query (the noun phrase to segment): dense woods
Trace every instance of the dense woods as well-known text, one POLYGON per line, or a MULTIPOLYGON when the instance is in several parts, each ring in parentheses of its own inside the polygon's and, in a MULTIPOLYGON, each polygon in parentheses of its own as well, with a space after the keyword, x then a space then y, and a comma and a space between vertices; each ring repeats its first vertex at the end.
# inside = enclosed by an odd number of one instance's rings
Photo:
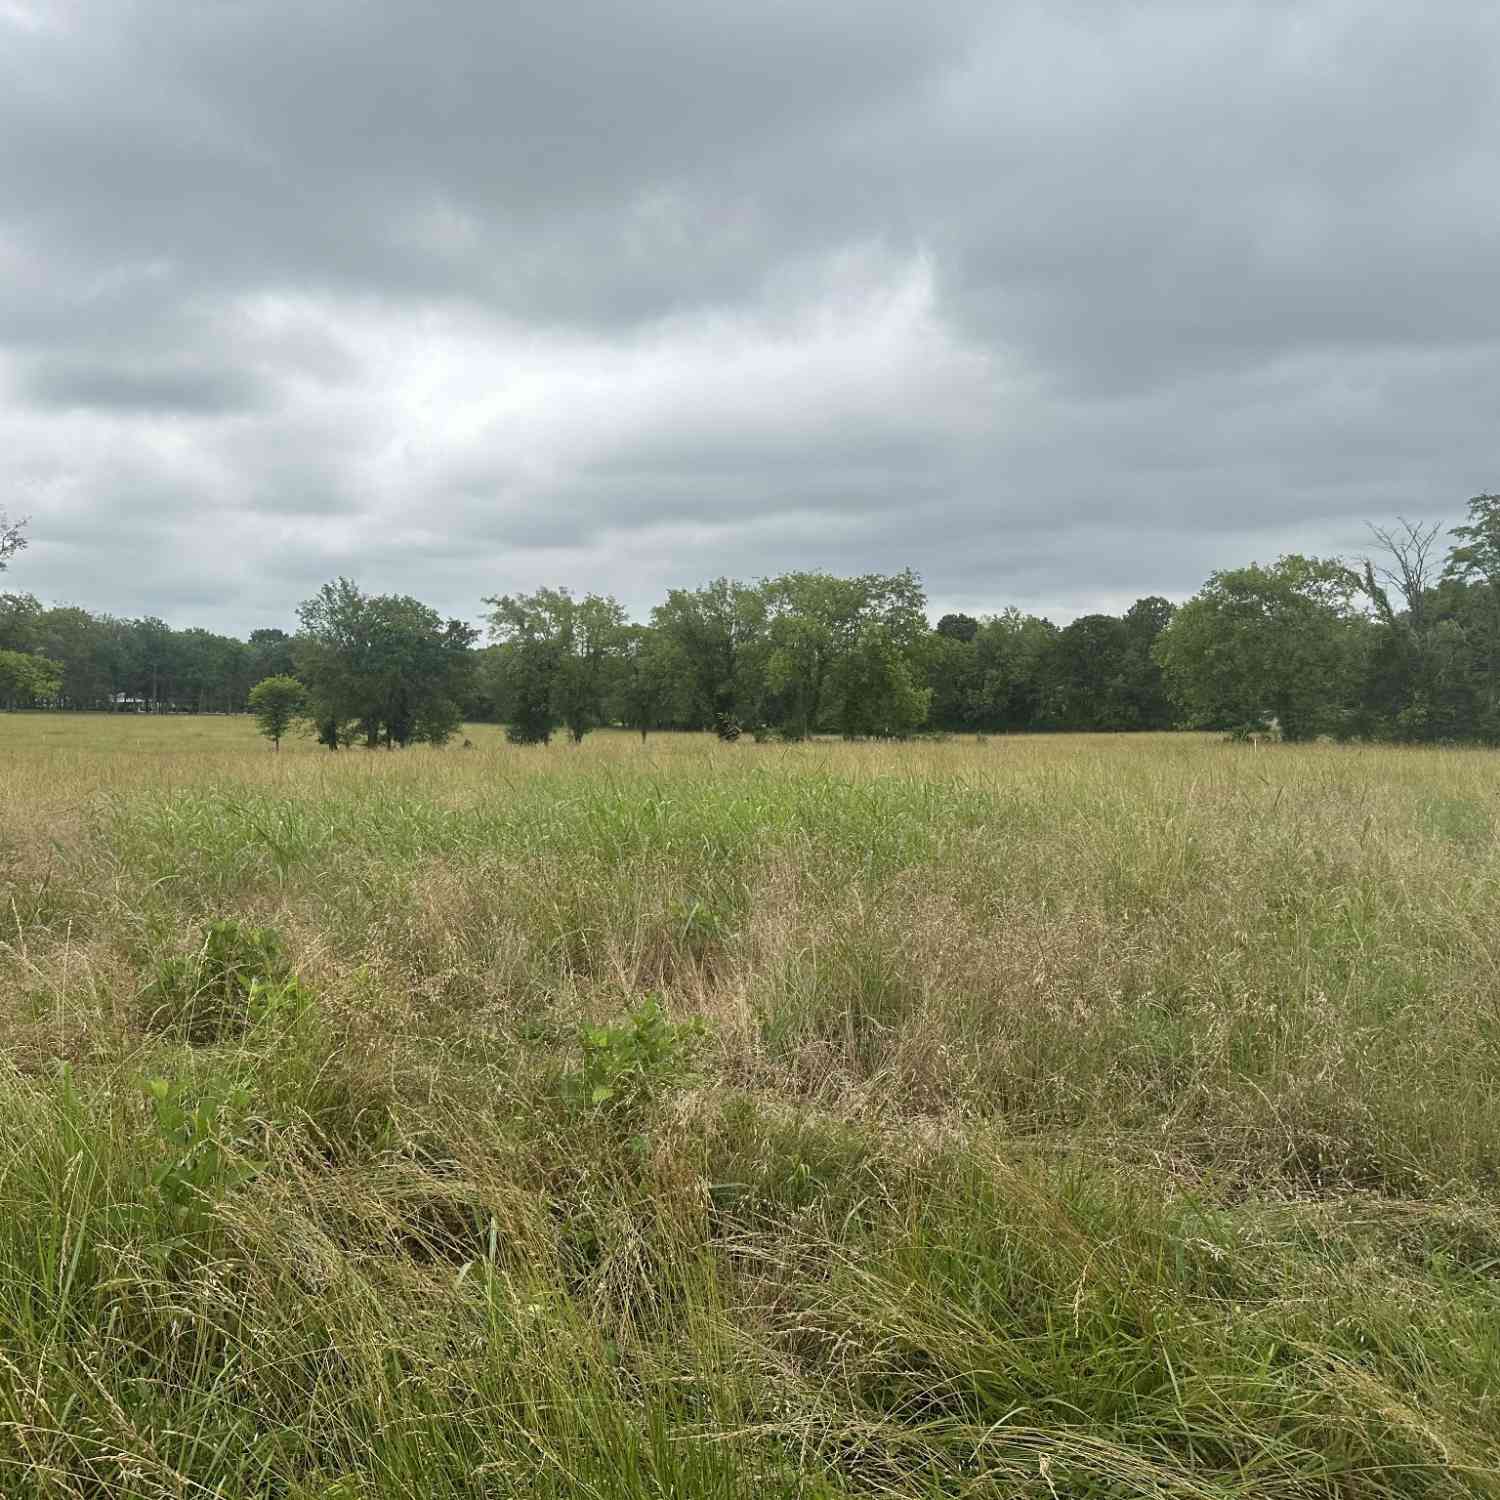
POLYGON ((328 747, 444 743, 465 719, 502 721, 519 742, 544 742, 561 731, 576 741, 600 725, 798 739, 814 733, 887 738, 920 732, 1117 731, 1202 727, 1310 738, 1500 742, 1500 496, 1475 496, 1445 549, 1436 525, 1372 528, 1372 556, 1354 561, 1296 556, 1216 573, 1186 605, 1144 596, 1120 615, 1087 614, 1062 627, 1012 608, 980 618, 950 613, 931 623, 921 581, 911 572, 841 577, 805 570, 751 582, 723 579, 669 593, 644 622, 633 622, 614 598, 560 588, 486 598, 488 636, 407 596, 369 596, 341 578, 300 607, 295 631, 267 626, 242 640, 148 618, 123 620, 74 606, 45 607, 29 593, 0 593, 0 702, 9 707, 168 712, 246 712, 253 687, 269 677, 295 678, 305 689, 305 721, 328 747))

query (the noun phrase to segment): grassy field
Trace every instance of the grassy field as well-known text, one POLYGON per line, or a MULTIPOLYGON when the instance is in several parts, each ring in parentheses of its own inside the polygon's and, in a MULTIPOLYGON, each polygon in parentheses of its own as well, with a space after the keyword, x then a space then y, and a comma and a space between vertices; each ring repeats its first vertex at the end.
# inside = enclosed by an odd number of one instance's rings
POLYGON ((722 746, 705 737, 594 735, 580 748, 515 749, 481 726, 471 749, 330 755, 299 740, 273 756, 243 720, 0 716, 0 1494, 8 1496, 565 1497, 1500 1496, 1500 756, 1480 752, 1226 746, 1206 737, 1031 738, 900 746, 722 746))

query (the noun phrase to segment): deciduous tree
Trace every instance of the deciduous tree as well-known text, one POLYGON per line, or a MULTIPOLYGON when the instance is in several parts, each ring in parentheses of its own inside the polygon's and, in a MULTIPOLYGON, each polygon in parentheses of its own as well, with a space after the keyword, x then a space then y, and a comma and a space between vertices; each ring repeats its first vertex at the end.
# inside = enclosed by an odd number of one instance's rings
POLYGON ((57 663, 32 654, 0 649, 0 702, 10 708, 28 706, 36 700, 52 698, 57 694, 62 680, 62 669, 57 663))
POLYGON ((296 678, 283 675, 263 679, 252 688, 248 697, 249 708, 257 721, 261 733, 272 742, 273 749, 279 751, 279 742, 303 712, 306 702, 306 689, 296 678))
POLYGON ((928 631, 924 594, 916 575, 908 570, 898 574, 842 578, 819 572, 787 573, 765 585, 769 616, 766 679, 774 722, 789 738, 802 738, 828 725, 843 732, 855 733, 862 711, 852 695, 861 676, 851 661, 862 638, 871 627, 881 627, 878 649, 883 658, 893 654, 906 664, 914 691, 922 641, 928 631))
POLYGON ((1155 655, 1164 672, 1168 692, 1192 722, 1207 727, 1252 726, 1275 719, 1284 738, 1297 741, 1346 730, 1354 699, 1363 619, 1353 605, 1360 579, 1339 561, 1287 555, 1270 567, 1257 565, 1214 573, 1202 590, 1180 609, 1156 641, 1155 655))
POLYGON ((720 578, 696 590, 673 589, 652 612, 652 623, 673 666, 673 678, 666 707, 672 721, 687 728, 708 728, 723 722, 756 722, 761 717, 765 691, 768 610, 766 585, 720 578))
POLYGON ((558 723, 565 725, 573 743, 580 743, 589 731, 605 721, 606 706, 624 664, 626 617, 623 609, 613 597, 590 594, 576 600, 567 589, 541 589, 531 594, 488 597, 490 635, 502 648, 495 657, 498 695, 510 739, 519 743, 545 743, 558 723))
POLYGON ((1040 726, 1046 682, 1045 667, 1057 629, 1051 621, 1010 608, 983 621, 975 642, 975 699, 972 716, 976 727, 997 730, 1020 730, 1040 726))
POLYGON ((365 596, 352 581, 340 577, 298 608, 301 629, 292 646, 298 674, 308 688, 309 714, 320 729, 320 741, 333 748, 352 731, 362 735, 367 746, 403 747, 415 740, 440 745, 450 739, 461 723, 460 705, 467 694, 476 632, 460 620, 443 620, 435 610, 408 596, 365 596))
POLYGON ((1476 700, 1476 729, 1483 739, 1500 742, 1500 495, 1486 493, 1473 497, 1467 504, 1467 521, 1452 530, 1457 543, 1450 551, 1443 577, 1468 586, 1463 612, 1471 647, 1471 668, 1476 700))

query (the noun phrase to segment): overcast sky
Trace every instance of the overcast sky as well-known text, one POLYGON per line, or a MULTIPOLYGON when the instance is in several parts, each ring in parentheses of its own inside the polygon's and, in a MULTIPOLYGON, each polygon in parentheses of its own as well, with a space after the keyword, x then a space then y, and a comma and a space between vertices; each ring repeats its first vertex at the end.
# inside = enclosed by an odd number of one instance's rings
POLYGON ((1357 551, 1366 518, 1457 519, 1466 497, 1500 484, 1500 9, 1489 0, 1423 6, 1310 0, 927 0, 444 0, 0 0, 0 507, 32 516, 32 541, 4 581, 48 600, 238 632, 290 621, 295 604, 337 573, 477 619, 482 595, 557 583, 612 592, 641 612, 669 587, 802 568, 920 571, 936 610, 1022 606, 1062 619, 1152 593, 1187 596, 1210 570, 1292 550, 1357 551))

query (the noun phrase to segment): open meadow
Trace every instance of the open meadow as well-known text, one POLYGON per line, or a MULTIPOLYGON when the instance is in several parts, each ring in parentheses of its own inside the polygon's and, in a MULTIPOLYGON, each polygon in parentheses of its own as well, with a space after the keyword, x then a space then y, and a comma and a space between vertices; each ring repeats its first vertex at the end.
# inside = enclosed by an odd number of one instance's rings
POLYGON ((0 715, 0 1491, 6 1497, 756 1497, 1427 1497, 1500 1495, 1500 755, 1484 751, 1229 746, 1210 736, 1031 737, 890 744, 721 745, 708 736, 593 734, 580 746, 514 748, 491 726, 471 727, 472 749, 329 753, 295 738, 273 755, 247 719, 0 715))

